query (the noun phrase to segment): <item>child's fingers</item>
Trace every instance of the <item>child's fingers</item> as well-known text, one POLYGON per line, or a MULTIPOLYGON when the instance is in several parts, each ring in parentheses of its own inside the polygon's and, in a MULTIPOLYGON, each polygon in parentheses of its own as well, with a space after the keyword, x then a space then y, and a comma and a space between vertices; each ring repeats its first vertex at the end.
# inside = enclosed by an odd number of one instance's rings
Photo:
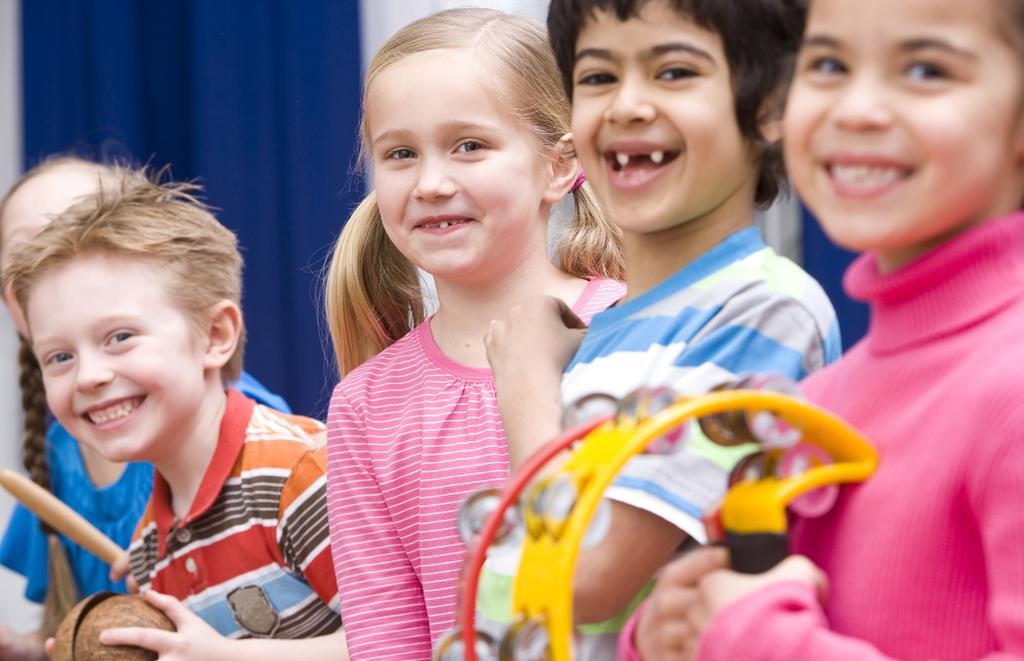
POLYGON ((161 655, 172 651, 176 645, 176 639, 179 634, 175 632, 170 632, 159 629, 144 627, 119 627, 105 630, 100 633, 99 642, 105 645, 111 646, 126 645, 140 647, 157 653, 161 655))
POLYGON ((686 651, 695 635, 685 619, 676 617, 668 619, 659 619, 651 622, 652 626, 639 628, 636 635, 637 646, 644 661, 658 661, 677 660, 683 658, 686 651))
POLYGON ((691 610, 696 606, 699 598, 698 591, 691 586, 671 583, 660 585, 652 596, 648 606, 651 615, 657 622, 671 622, 684 620, 688 618, 691 610))
POLYGON ((827 575, 807 557, 800 555, 794 555, 788 557, 771 571, 777 574, 778 580, 792 580, 808 583, 815 588, 820 603, 825 604, 828 596, 829 584, 827 575))
POLYGON ((186 607, 179 600, 172 596, 160 593, 151 589, 144 593, 144 598, 151 604, 163 612, 179 630, 187 620, 194 616, 192 612, 186 607))
POLYGON ((721 547, 713 547, 709 546, 696 549, 668 565, 663 572, 659 582, 669 582, 676 585, 693 586, 704 576, 715 570, 729 568, 729 555, 727 550, 721 547))
POLYGON ((585 329, 586 325, 572 309, 570 306, 560 299, 553 299, 557 304, 559 315, 566 327, 573 329, 585 329))
POLYGON ((500 336, 504 331, 504 322, 496 319, 492 319, 489 324, 488 328, 484 335, 483 340, 485 346, 489 351, 495 342, 495 338, 500 336))
POLYGON ((111 566, 109 574, 110 581, 117 582, 127 575, 130 567, 129 564, 129 552, 125 552, 119 556, 111 566))
POLYGON ((50 637, 45 640, 44 645, 44 650, 47 656, 52 659, 55 643, 55 638, 50 637))
POLYGON ((129 594, 137 595, 140 591, 138 582, 133 575, 129 574, 126 579, 126 587, 129 594))
POLYGON ((661 658, 671 658, 676 657, 681 658, 683 652, 687 647, 692 636, 691 628, 682 621, 677 621, 663 623, 658 633, 657 648, 661 653, 661 658))

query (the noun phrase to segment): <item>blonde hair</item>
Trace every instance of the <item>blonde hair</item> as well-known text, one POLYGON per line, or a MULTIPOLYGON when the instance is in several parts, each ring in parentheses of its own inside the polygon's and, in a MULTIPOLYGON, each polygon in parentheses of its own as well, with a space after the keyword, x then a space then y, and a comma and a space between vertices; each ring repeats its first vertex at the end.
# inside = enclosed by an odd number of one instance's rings
MULTIPOLYGON (((487 56, 500 75, 499 93, 512 113, 529 128, 542 148, 551 149, 571 130, 569 105, 562 88, 559 72, 542 26, 530 20, 487 9, 463 8, 444 11, 414 22, 397 32, 380 50, 369 65, 364 83, 364 96, 379 72, 411 55, 445 48, 471 48, 487 56)), ((325 284, 325 309, 341 377, 397 340, 425 318, 417 269, 397 249, 385 233, 374 193, 370 193, 353 212, 337 240, 325 284)), ((579 277, 623 277, 619 230, 607 220, 588 185, 574 189, 575 213, 557 248, 556 263, 563 272, 579 277)), ((365 111, 361 126, 363 161, 369 140, 365 111)))
POLYGON ((2 221, 7 205, 16 192, 28 182, 37 177, 57 169, 73 167, 94 170, 97 176, 97 190, 125 179, 137 179, 144 176, 140 170, 134 170, 129 167, 115 163, 109 164, 92 161, 78 156, 58 154, 45 158, 29 170, 11 186, 0 200, 0 221, 2 221))
MULTIPOLYGON (((20 371, 19 382, 23 412, 23 429, 22 444, 23 464, 31 479, 44 488, 50 490, 50 466, 47 458, 46 441, 48 414, 41 370, 26 338, 19 338, 18 362, 20 371)), ((48 583, 42 616, 42 630, 49 636, 54 635, 58 624, 80 598, 80 593, 64 547, 60 542, 52 528, 41 522, 42 530, 47 537, 48 559, 48 583)), ((3 222, 9 201, 19 189, 34 178, 61 168, 77 168, 93 170, 97 177, 97 190, 124 180, 136 180, 142 175, 137 171, 115 165, 108 165, 69 155, 56 155, 43 160, 23 175, 0 199, 0 223, 3 222)))
MULTIPOLYGON (((242 261, 234 234, 218 222, 196 195, 202 190, 197 184, 183 182, 159 183, 166 169, 151 175, 143 169, 141 177, 125 177, 117 187, 100 189, 96 194, 73 206, 54 220, 34 238, 17 249, 3 275, 4 287, 10 283, 20 305, 26 310, 33 285, 46 273, 80 256, 99 254, 121 255, 157 264, 170 280, 168 290, 198 330, 205 329, 211 308, 224 299, 240 306, 242 261)), ((236 350, 221 369, 221 377, 226 382, 237 380, 241 372, 245 338, 244 324, 236 350)))

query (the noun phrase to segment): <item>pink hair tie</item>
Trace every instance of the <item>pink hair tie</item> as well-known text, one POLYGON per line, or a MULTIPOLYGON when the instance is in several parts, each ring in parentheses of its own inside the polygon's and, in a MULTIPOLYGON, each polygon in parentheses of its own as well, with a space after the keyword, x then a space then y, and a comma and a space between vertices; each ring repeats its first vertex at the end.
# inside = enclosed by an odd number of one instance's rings
POLYGON ((577 177, 572 187, 570 192, 573 193, 581 187, 585 183, 586 179, 584 172, 581 168, 578 173, 577 177))

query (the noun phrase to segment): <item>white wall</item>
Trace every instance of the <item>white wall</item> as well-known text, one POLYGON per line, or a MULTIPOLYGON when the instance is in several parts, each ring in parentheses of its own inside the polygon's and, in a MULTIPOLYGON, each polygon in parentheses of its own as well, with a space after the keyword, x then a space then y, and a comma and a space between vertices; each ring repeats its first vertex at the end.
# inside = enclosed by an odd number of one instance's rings
POLYGON ((758 224, 762 229, 766 243, 779 253, 788 257, 798 263, 802 263, 802 222, 800 205, 795 195, 791 195, 781 198, 770 208, 762 212, 758 212, 755 217, 758 224))
POLYGON ((526 15, 543 22, 546 16, 548 0, 360 0, 361 42, 363 70, 375 53, 394 32, 405 25, 417 19, 448 8, 468 6, 488 7, 512 13, 526 15))
MULTIPOLYGON (((20 173, 22 157, 21 121, 19 0, 0 0, 0 194, 10 186, 20 173)), ((15 332, 6 312, 0 312, 0 468, 20 467, 20 411, 15 354, 17 345, 15 332)), ((38 607, 23 600, 24 578, 0 567, 0 622, 21 632, 36 628, 38 620, 38 607)), ((0 488, 0 531, 4 530, 14 501, 0 488)))

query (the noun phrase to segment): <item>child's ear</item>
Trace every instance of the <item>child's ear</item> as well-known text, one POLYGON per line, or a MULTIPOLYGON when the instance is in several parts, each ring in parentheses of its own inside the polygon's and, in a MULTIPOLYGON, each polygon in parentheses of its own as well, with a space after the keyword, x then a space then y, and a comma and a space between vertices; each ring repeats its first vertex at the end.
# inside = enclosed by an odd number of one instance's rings
POLYGON ((572 133, 567 133, 561 138, 553 149, 551 161, 552 175, 549 185, 543 200, 549 204, 555 204, 570 193, 579 173, 579 163, 576 153, 572 133))
POLYGON ((777 90, 763 99, 758 111, 758 127, 765 145, 773 145, 782 140, 782 121, 786 96, 786 90, 777 90))
POLYGON ((239 306, 228 300, 223 300, 212 307, 212 313, 209 319, 208 333, 205 352, 204 368, 213 369, 220 369, 228 362, 236 350, 242 332, 242 318, 239 306))
POLYGON ((778 143, 782 137, 782 119, 779 113, 773 113, 772 116, 762 119, 759 127, 762 136, 765 142, 770 145, 778 143))

